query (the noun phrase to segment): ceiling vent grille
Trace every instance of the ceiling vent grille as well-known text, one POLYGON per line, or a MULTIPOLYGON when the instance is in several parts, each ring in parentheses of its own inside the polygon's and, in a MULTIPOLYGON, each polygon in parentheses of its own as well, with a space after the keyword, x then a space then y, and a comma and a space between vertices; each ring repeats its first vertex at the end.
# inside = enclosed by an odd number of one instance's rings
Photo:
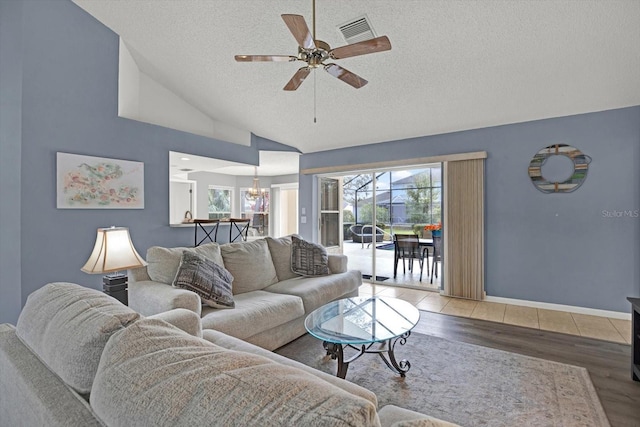
POLYGON ((339 26, 338 29, 341 33, 347 43, 351 44, 370 39, 375 38, 375 33, 366 15, 363 16, 350 21, 339 26))

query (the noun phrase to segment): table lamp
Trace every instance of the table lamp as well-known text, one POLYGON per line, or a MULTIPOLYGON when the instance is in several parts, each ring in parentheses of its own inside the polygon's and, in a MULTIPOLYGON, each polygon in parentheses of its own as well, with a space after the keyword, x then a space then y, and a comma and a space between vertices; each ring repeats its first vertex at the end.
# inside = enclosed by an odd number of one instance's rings
POLYGON ((127 288, 127 279, 126 269, 135 268, 146 266, 148 264, 139 255, 133 245, 127 227, 112 227, 108 228, 98 228, 95 244, 92 252, 89 258, 81 270, 86 273, 90 274, 113 273, 103 276, 103 291, 107 294, 117 299, 124 304, 128 305, 127 288))

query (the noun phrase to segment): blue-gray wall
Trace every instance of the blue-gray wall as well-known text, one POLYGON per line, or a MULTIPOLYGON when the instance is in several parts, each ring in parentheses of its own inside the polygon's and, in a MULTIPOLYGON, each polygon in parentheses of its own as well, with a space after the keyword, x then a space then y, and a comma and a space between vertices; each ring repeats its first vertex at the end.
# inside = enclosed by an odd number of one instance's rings
MULTIPOLYGON (((621 109, 475 130, 308 154, 301 156, 300 168, 356 164, 486 150, 488 156, 486 163, 486 289, 487 295, 626 312, 630 308, 626 296, 640 296, 640 167, 640 106, 621 109), (574 146, 593 158, 585 183, 576 192, 564 194, 543 194, 533 187, 526 170, 533 155, 542 148, 555 143, 562 143, 574 146), (615 212, 632 211, 630 216, 617 217, 615 212)), ((315 238, 313 224, 317 224, 317 195, 314 176, 300 176, 300 206, 312 213, 306 224, 300 224, 300 233, 309 238, 315 238)))
POLYGON ((0 284, 6 283, 10 286, 0 286, 0 322, 16 319, 21 309, 21 264, 20 260, 21 244, 20 232, 21 210, 21 182, 20 178, 21 140, 22 125, 21 120, 22 90, 22 37, 21 20, 22 12, 21 3, 0 1, 0 284))
POLYGON ((258 164, 259 154, 255 146, 245 147, 117 117, 118 36, 70 1, 17 1, 0 1, 0 84, 2 104, 0 108, 2 148, 0 194, 0 322, 15 322, 27 295, 51 281, 69 281, 100 289, 101 275, 88 275, 80 271, 92 248, 97 228, 113 225, 129 227, 134 244, 142 255, 152 245, 193 245, 193 229, 169 228, 169 154, 171 150, 253 164, 258 164), (141 210, 56 209, 56 151, 145 162, 145 208, 141 210))

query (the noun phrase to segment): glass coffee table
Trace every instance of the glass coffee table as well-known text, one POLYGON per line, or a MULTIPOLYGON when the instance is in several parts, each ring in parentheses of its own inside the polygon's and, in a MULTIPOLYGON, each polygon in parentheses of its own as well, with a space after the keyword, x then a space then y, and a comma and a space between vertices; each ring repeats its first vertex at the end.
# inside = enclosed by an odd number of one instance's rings
POLYGON ((327 304, 310 313, 305 320, 305 327, 310 334, 323 341, 323 346, 329 355, 338 361, 337 376, 344 379, 350 363, 367 353, 378 354, 391 370, 403 377, 412 365, 406 360, 397 361, 395 355, 395 344, 404 345, 420 317, 420 313, 412 304, 396 298, 365 296, 342 299, 327 304), (345 348, 356 350, 355 354, 345 359, 345 348))

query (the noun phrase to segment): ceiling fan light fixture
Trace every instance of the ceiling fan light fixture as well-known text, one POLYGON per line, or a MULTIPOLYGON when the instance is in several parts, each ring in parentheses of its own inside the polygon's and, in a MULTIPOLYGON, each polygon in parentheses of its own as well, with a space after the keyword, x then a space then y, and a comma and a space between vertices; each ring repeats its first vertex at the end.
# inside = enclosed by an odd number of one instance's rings
POLYGON ((313 0, 313 34, 309 29, 303 15, 283 14, 281 16, 292 35, 298 43, 298 56, 276 55, 236 55, 234 59, 238 62, 300 61, 305 62, 306 66, 299 69, 284 87, 285 91, 295 91, 308 75, 311 70, 322 67, 331 75, 357 89, 366 85, 367 81, 354 73, 338 65, 325 63, 329 58, 335 60, 390 50, 391 44, 387 36, 371 38, 374 32, 365 16, 351 23, 343 24, 341 29, 351 33, 356 39, 365 38, 363 40, 332 49, 326 42, 316 39, 315 30, 315 0, 313 0))

